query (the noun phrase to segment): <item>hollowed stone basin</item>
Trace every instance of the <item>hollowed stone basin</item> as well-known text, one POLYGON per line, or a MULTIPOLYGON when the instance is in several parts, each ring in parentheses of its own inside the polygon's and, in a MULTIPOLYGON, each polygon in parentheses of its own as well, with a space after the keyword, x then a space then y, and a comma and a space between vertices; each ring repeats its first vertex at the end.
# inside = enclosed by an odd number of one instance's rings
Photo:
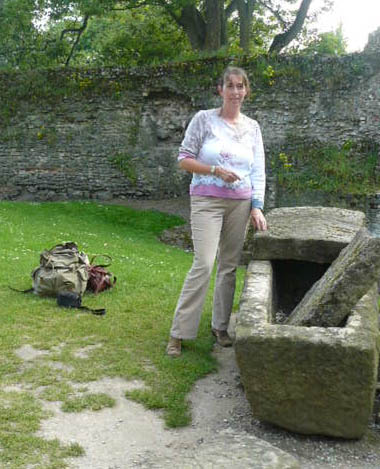
MULTIPOLYGON (((318 239, 318 250, 310 240, 302 245, 311 245, 312 252, 318 252, 317 262, 307 261, 307 250, 299 249, 300 241, 293 242, 298 251, 292 260, 291 239, 286 235, 286 256, 275 246, 271 246, 270 250, 278 258, 272 259, 262 259, 263 255, 258 253, 259 260, 249 262, 236 325, 235 351, 243 385, 254 416, 259 419, 299 433, 325 435, 353 439, 362 437, 367 428, 372 411, 377 380, 379 335, 378 326, 378 296, 376 283, 368 286, 368 290, 352 310, 345 322, 338 327, 305 327, 280 324, 281 319, 287 316, 316 280, 322 276, 331 261, 331 250, 326 250, 330 259, 323 259, 323 239, 318 239)), ((352 225, 352 237, 362 224, 361 216, 352 225)), ((271 234, 267 233, 264 237, 265 249, 269 248, 271 234)), ((334 218, 327 231, 335 237, 334 218)), ((276 234, 276 218, 269 218, 276 234)), ((255 249, 260 250, 260 240, 255 240, 255 249)), ((350 241, 349 237, 342 244, 341 249, 350 241)), ((276 217, 284 215, 277 211, 276 217)), ((280 224, 287 225, 283 218, 280 224)))

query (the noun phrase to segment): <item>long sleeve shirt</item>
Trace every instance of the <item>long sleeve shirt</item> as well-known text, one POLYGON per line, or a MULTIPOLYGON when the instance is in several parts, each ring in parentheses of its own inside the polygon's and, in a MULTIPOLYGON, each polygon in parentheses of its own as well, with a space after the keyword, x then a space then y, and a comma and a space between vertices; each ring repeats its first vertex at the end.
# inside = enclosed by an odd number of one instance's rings
POLYGON ((265 191, 265 158, 261 132, 259 125, 256 121, 240 113, 238 124, 232 125, 226 122, 220 115, 220 109, 211 109, 198 112, 191 121, 187 129, 179 150, 178 161, 187 158, 193 158, 204 164, 219 166, 227 170, 232 171, 241 178, 233 183, 227 183, 215 175, 206 175, 193 173, 190 189, 190 195, 239 199, 252 199, 252 208, 263 208, 265 191))

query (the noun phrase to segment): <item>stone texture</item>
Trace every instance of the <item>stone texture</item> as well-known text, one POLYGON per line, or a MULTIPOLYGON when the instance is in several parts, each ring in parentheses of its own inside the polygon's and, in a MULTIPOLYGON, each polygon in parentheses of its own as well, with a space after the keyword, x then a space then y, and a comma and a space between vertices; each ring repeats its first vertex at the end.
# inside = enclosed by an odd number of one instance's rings
MULTIPOLYGON (((191 456, 183 457, 178 467, 182 469, 211 469, 215 468, 224 469, 232 468, 241 469, 301 469, 300 463, 291 455, 262 440, 250 436, 234 438, 227 435, 222 435, 215 441, 208 441, 207 445, 203 445, 195 450, 191 456)), ((168 459, 158 461, 149 466, 153 469, 173 468, 173 460, 168 459)))
POLYGON ((368 41, 364 49, 365 54, 366 53, 380 53, 380 27, 368 35, 368 41))
POLYGON ((270 261, 252 261, 249 265, 237 320, 235 345, 236 357, 247 398, 250 403, 253 415, 257 418, 299 433, 323 435, 353 439, 360 438, 365 432, 372 409, 377 377, 378 355, 378 318, 377 289, 372 286, 354 307, 345 326, 340 328, 298 327, 274 323, 275 308, 273 290, 273 269, 270 261))
POLYGON ((107 200, 122 198, 161 198, 188 193, 188 175, 177 168, 177 154, 186 121, 193 111, 190 104, 177 96, 175 101, 168 91, 166 97, 142 100, 140 95, 130 102, 131 96, 124 96, 116 102, 111 98, 99 95, 84 103, 69 99, 53 108, 45 103, 28 107, 28 111, 21 114, 5 129, 0 125, 3 136, 13 132, 8 139, 0 139, 0 199, 33 201, 86 199, 107 200), (156 115, 157 108, 161 113, 156 115), (165 135, 171 135, 169 140, 165 135))
POLYGON ((245 250, 249 249, 254 259, 268 260, 279 259, 305 260, 320 263, 331 263, 345 246, 350 242, 356 233, 365 224, 365 216, 362 212, 332 207, 311 207, 286 207, 271 210, 266 216, 269 229, 265 232, 256 232, 252 238, 247 241, 245 250))
POLYGON ((345 247, 320 280, 316 282, 293 311, 286 322, 288 325, 307 326, 319 326, 328 327, 339 326, 349 314, 351 310, 372 284, 378 281, 380 274, 380 237, 373 236, 366 228, 362 228, 348 246, 345 247))
MULTIPOLYGON (((94 84, 91 88, 72 95, 62 89, 61 98, 30 100, 22 99, 19 104, 12 102, 12 113, 0 123, 0 199, 19 200, 45 200, 125 198, 160 198, 188 193, 188 175, 177 169, 176 157, 186 124, 197 110, 221 105, 212 82, 216 70, 205 61, 202 66, 189 64, 191 71, 183 64, 145 69, 130 69, 115 67, 82 70, 62 69, 43 71, 57 87, 75 82, 94 84)), ((244 103, 244 113, 260 121, 269 164, 272 156, 277 156, 280 151, 290 151, 301 139, 303 145, 317 141, 322 144, 340 145, 348 140, 357 141, 380 142, 379 110, 380 88, 380 62, 375 54, 356 54, 343 57, 278 57, 273 64, 275 70, 280 69, 272 86, 265 86, 255 83, 255 98, 244 103)), ((4 72, 0 78, 0 105, 4 102, 8 110, 9 104, 5 91, 16 86, 17 78, 4 72)), ((252 78, 257 74, 256 63, 242 63, 252 78)), ((223 58, 219 64, 213 60, 221 70, 225 63, 223 58)))

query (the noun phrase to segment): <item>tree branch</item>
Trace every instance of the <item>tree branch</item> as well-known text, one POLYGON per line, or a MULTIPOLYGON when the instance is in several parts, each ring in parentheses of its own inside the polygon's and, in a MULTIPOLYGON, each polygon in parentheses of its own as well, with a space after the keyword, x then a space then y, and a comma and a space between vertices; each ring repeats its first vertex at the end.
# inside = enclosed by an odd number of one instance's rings
POLYGON ((82 33, 86 27, 88 22, 89 15, 86 15, 84 18, 82 25, 80 28, 67 28, 62 31, 60 36, 60 40, 62 40, 66 34, 67 33, 77 33, 82 34, 82 33))
POLYGON ((82 34, 85 30, 87 26, 89 17, 87 14, 84 18, 82 25, 80 28, 69 28, 62 31, 61 35, 60 40, 62 40, 65 34, 69 32, 72 33, 77 33, 77 37, 75 41, 72 46, 70 53, 65 63, 65 66, 68 66, 71 59, 73 55, 75 49, 79 42, 80 38, 82 34))
POLYGON ((301 30, 303 26, 305 20, 312 0, 302 0, 302 2, 297 13, 297 15, 293 23, 288 30, 283 33, 279 34, 275 36, 269 50, 269 53, 278 53, 292 41, 298 34, 301 30))
POLYGON ((261 0, 257 0, 257 4, 258 3, 263 7, 270 11, 273 15, 283 27, 283 28, 287 28, 289 25, 284 19, 281 15, 279 10, 276 10, 271 7, 267 2, 261 0))
MULTIPOLYGON (((148 1, 142 1, 142 2, 132 5, 126 6, 122 8, 112 8, 108 11, 126 11, 141 7, 148 6, 152 5, 152 2, 148 1)), ((161 6, 163 6, 160 2, 156 2, 161 6)))

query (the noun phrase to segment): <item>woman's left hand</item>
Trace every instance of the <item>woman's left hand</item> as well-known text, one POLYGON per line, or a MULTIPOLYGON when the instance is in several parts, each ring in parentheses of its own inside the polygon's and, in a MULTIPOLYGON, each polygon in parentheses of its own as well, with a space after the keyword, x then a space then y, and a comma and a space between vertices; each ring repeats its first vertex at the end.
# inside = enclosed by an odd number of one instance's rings
POLYGON ((253 225, 254 228, 259 231, 266 231, 267 229, 267 223, 265 218, 264 215, 260 209, 256 208, 252 208, 250 216, 251 216, 251 221, 253 225))

